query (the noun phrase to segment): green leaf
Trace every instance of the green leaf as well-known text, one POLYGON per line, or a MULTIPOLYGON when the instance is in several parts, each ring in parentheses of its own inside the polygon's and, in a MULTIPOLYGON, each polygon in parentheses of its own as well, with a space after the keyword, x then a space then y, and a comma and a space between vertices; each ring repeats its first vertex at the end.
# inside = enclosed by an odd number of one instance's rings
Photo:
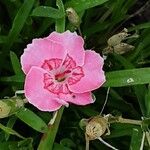
POLYGON ((54 19, 58 19, 64 17, 64 13, 63 13, 57 9, 51 7, 45 6, 38 6, 40 7, 36 7, 33 11, 31 15, 31 16, 44 17, 49 17, 54 19))
POLYGON ((15 74, 19 74, 17 75, 21 74, 22 76, 23 72, 21 69, 21 65, 18 58, 17 57, 17 56, 14 52, 10 51, 10 56, 12 65, 13 67, 13 71, 14 69, 15 74))
POLYGON ((2 77, 0 78, 0 82, 4 82, 17 83, 23 83, 24 81, 25 76, 23 75, 13 75, 15 76, 6 77, 2 77))
POLYGON ((131 144, 130 145, 130 150, 140 150, 142 137, 142 132, 139 130, 134 128, 132 132, 131 144))
POLYGON ((0 129, 1 129, 8 134, 14 135, 20 138, 25 139, 25 138, 14 130, 8 127, 6 127, 0 123, 0 129))
POLYGON ((60 143, 62 145, 69 148, 75 148, 76 146, 76 145, 72 140, 68 138, 65 138, 61 140, 60 143))
POLYGON ((140 107, 141 111, 143 116, 146 116, 146 111, 145 98, 144 100, 147 89, 145 85, 137 85, 133 87, 133 89, 135 93, 135 94, 137 97, 140 107))
POLYGON ((18 143, 19 142, 14 141, 16 142, 12 141, 7 141, 9 142, 0 142, 0 149, 3 150, 10 150, 9 146, 10 147, 11 146, 15 146, 16 145, 17 147, 18 143))
POLYGON ((56 20, 55 29, 57 32, 64 32, 65 30, 65 11, 64 6, 62 0, 57 0, 56 3, 57 7, 58 6, 60 13, 62 13, 64 17, 63 17, 60 19, 58 19, 56 20))
MULTIPOLYGON (((1 35, 0 36, 0 44, 7 42, 7 36, 1 35)), ((19 38, 14 41, 14 42, 18 43, 22 43, 23 42, 21 38, 19 38)))
POLYGON ((67 4, 66 2, 66 7, 71 7, 75 9, 75 10, 79 12, 80 11, 82 11, 96 6, 101 5, 109 0, 73 0, 69 1, 67 4))
POLYGON ((71 150, 71 149, 64 146, 60 144, 56 143, 54 143, 54 147, 53 150, 71 150))
POLYGON ((11 30, 10 31, 8 36, 7 41, 4 46, 3 48, 6 53, 10 48, 17 38, 25 23, 27 18, 28 17, 31 10, 33 6, 34 2, 34 0, 30 0, 28 1, 29 0, 25 1, 24 2, 20 8, 14 19, 11 30))
POLYGON ((150 84, 148 87, 147 93, 145 95, 145 102, 147 114, 147 117, 150 117, 150 84))
POLYGON ((107 87, 119 87, 133 85, 144 84, 146 84, 150 83, 150 68, 142 68, 138 69, 132 69, 126 70, 114 71, 106 73, 106 83, 102 86, 107 87))
POLYGON ((147 23, 143 23, 129 28, 128 31, 131 32, 131 31, 143 29, 150 28, 150 22, 145 22, 147 23))
POLYGON ((110 138, 114 138, 124 136, 128 136, 126 135, 131 136, 132 136, 132 132, 133 128, 134 128, 138 130, 140 130, 141 127, 136 125, 130 124, 117 123, 113 123, 112 125, 111 123, 111 134, 108 136, 106 137, 110 138))
POLYGON ((0 143, 0 150, 33 150, 33 145, 32 147, 33 139, 31 138, 27 138, 21 141, 16 141, 15 139, 15 141, 1 142, 0 143))
MULTIPOLYGON (((7 123, 7 127, 12 128, 13 128, 13 127, 15 123, 17 118, 15 116, 11 116, 13 117, 10 117, 7 123)), ((6 141, 8 141, 10 134, 6 133, 5 132, 5 137, 6 141)))
POLYGON ((23 108, 15 114, 18 118, 34 129, 38 131, 43 133, 47 131, 48 128, 45 122, 38 116, 33 112, 26 108, 23 108))
POLYGON ((5 36, 0 35, 0 44, 3 43, 5 43, 7 39, 7 37, 5 36))
POLYGON ((61 119, 63 113, 64 107, 62 107, 58 110, 57 115, 55 119, 54 123, 49 125, 48 130, 44 135, 45 138, 42 138, 38 147, 38 150, 47 150, 48 147, 48 150, 52 150, 53 149, 53 145, 55 140, 56 135, 58 131, 59 126, 61 119))

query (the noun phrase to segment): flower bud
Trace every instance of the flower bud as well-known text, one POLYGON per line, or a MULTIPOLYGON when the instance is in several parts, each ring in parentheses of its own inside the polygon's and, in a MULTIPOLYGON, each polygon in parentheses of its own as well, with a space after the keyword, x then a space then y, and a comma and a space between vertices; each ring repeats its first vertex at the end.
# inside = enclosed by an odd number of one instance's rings
POLYGON ((109 46, 114 46, 120 44, 122 40, 124 40, 129 34, 125 32, 121 32, 121 33, 116 34, 109 38, 107 42, 109 46))
POLYGON ((107 119, 104 119, 106 118, 100 116, 96 116, 89 120, 88 124, 86 126, 86 135, 88 136, 89 140, 93 140, 97 139, 103 135, 106 131, 108 124, 107 119))
POLYGON ((73 24, 75 27, 79 27, 79 26, 81 22, 81 21, 78 15, 74 9, 72 8, 67 8, 66 11, 66 13, 68 17, 68 19, 72 25, 73 24))
POLYGON ((1 100, 0 101, 0 118, 4 118, 14 114, 16 112, 22 107, 23 107, 25 102, 24 101, 24 100, 18 97, 11 97, 13 98, 9 98, 1 100))
POLYGON ((11 108, 8 104, 0 100, 0 118, 4 118, 8 116, 10 112, 11 108))
POLYGON ((130 45, 126 43, 121 43, 119 44, 114 46, 114 52, 118 54, 123 54, 129 51, 134 49, 134 46, 130 45))

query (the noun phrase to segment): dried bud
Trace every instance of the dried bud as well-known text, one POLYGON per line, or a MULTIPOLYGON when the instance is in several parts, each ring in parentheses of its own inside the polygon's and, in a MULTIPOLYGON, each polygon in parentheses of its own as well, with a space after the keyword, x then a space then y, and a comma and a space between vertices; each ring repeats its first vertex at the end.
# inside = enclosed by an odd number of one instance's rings
POLYGON ((66 11, 67 17, 68 15, 68 19, 75 27, 79 27, 79 26, 81 22, 79 17, 75 10, 72 8, 67 8, 66 11))
POLYGON ((93 140, 97 139, 103 135, 106 131, 108 124, 107 118, 106 120, 105 118, 100 116, 96 116, 89 120, 88 124, 86 126, 86 134, 89 140, 93 140))
POLYGON ((113 48, 108 46, 109 47, 104 48, 102 52, 104 56, 106 54, 113 53, 113 48))
POLYGON ((0 100, 0 118, 4 118, 9 116, 17 112, 20 108, 24 106, 25 101, 19 97, 13 97, 9 98, 0 100))
POLYGON ((10 112, 11 108, 11 107, 4 102, 2 101, 0 101, 0 118, 4 118, 7 117, 10 112))
POLYGON ((118 54, 123 54, 129 51, 134 49, 134 46, 130 45, 126 43, 121 43, 115 46, 114 47, 114 52, 118 54))
POLYGON ((109 38, 107 42, 109 46, 114 46, 120 44, 121 42, 122 41, 129 35, 126 31, 125 29, 123 32, 116 34, 109 38))

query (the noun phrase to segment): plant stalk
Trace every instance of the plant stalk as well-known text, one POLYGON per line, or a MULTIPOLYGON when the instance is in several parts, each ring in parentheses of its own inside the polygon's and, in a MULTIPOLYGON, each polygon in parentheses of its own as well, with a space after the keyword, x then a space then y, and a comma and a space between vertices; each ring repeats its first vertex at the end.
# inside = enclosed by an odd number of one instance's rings
POLYGON ((63 113, 64 107, 62 107, 58 110, 56 118, 53 124, 49 124, 48 129, 49 130, 45 133, 43 135, 39 144, 38 149, 39 150, 52 150, 53 148, 53 144, 55 140, 55 139, 58 129, 61 119, 63 113))

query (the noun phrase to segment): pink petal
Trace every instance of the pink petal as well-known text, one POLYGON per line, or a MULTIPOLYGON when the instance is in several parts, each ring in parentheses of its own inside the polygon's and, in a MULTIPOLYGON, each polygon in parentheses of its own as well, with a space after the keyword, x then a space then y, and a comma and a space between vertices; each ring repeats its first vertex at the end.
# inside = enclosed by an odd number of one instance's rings
POLYGON ((69 32, 71 31, 67 31, 63 33, 60 33, 54 32, 50 34, 47 38, 54 41, 62 44, 67 51, 68 55, 73 58, 73 59, 76 63, 78 65, 83 65, 84 61, 85 52, 84 51, 84 41, 82 37, 77 35, 74 31, 74 33, 69 32))
POLYGON ((59 109, 62 105, 62 104, 57 102, 55 99, 59 98, 54 94, 49 92, 48 90, 44 89, 44 84, 43 80, 45 71, 42 69, 38 67, 32 67, 28 73, 25 80, 25 84, 24 88, 25 92, 25 95, 29 102, 39 109, 43 111, 55 111, 59 109))
POLYGON ((70 91, 74 92, 75 93, 83 93, 88 92, 94 90, 98 88, 105 82, 105 77, 103 69, 102 71, 103 64, 103 62, 104 64, 103 59, 100 55, 93 51, 87 50, 85 53, 85 61, 83 66, 82 67, 84 73, 84 77, 81 78, 80 81, 74 84, 70 85, 68 85, 70 91))
POLYGON ((63 99, 67 102, 72 103, 78 105, 85 105, 93 103, 94 101, 92 97, 92 93, 91 92, 88 92, 84 93, 80 93, 82 94, 74 93, 65 95, 67 94, 60 94, 60 99, 63 99))
POLYGON ((27 74, 32 66, 36 66, 41 67, 45 61, 45 60, 49 60, 54 58, 57 59, 64 59, 66 56, 66 51, 61 44, 57 43, 53 41, 51 41, 45 38, 41 39, 34 39, 31 44, 28 44, 26 49, 24 49, 24 52, 22 56, 21 55, 21 60, 22 68, 25 74, 27 74))

